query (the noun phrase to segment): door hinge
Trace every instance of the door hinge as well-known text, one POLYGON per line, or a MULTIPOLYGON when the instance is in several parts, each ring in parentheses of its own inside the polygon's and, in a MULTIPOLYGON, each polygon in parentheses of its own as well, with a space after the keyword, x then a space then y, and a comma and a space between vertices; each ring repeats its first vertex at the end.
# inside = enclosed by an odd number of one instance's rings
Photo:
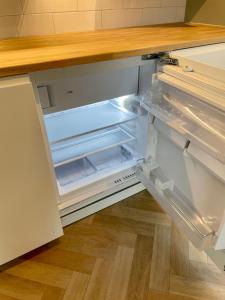
POLYGON ((160 52, 156 54, 150 54, 144 55, 142 56, 142 60, 152 60, 156 59, 159 60, 160 63, 165 64, 173 65, 177 65, 179 64, 177 59, 173 58, 170 57, 169 53, 161 52, 160 52))
POLYGON ((168 53, 165 54, 160 57, 160 63, 162 64, 173 65, 177 65, 175 66, 179 65, 179 63, 177 59, 173 58, 172 59, 168 53))
POLYGON ((156 59, 160 60, 160 58, 164 55, 166 54, 164 53, 160 53, 162 52, 158 53, 148 54, 142 56, 142 60, 155 60, 156 59))

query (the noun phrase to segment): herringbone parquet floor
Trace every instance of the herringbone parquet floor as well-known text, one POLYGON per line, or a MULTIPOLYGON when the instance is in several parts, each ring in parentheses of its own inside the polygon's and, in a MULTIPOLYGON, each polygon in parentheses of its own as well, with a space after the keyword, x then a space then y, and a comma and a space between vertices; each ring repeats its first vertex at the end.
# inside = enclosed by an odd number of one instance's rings
POLYGON ((205 254, 196 250, 179 232, 146 191, 144 191, 79 222, 65 228, 65 236, 1 268, 0 277, 0 300, 22 299, 27 300, 104 300, 192 300, 196 299, 213 300, 225 300, 225 276, 215 266, 205 254))

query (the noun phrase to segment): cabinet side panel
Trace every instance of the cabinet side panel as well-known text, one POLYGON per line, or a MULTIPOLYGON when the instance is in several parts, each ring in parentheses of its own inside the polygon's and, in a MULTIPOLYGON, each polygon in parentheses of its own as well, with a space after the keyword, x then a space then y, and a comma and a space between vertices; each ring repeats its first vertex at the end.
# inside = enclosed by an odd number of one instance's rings
POLYGON ((62 235, 62 229, 57 206, 56 193, 52 175, 51 168, 47 155, 34 95, 32 85, 28 77, 23 76, 0 80, 0 109, 1 113, 0 122, 0 137, 1 141, 0 154, 0 167, 1 165, 0 177, 0 264, 7 262, 62 235))

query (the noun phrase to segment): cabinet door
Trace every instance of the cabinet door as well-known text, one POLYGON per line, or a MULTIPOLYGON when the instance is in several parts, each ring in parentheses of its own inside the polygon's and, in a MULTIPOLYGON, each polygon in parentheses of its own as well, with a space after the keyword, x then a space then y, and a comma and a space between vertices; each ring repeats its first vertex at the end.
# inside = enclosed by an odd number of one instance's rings
POLYGON ((57 207, 57 197, 53 174, 51 170, 50 160, 45 142, 45 132, 43 131, 38 109, 33 91, 33 88, 28 76, 17 76, 19 77, 6 78, 0 79, 0 137, 1 141, 0 154, 0 203, 1 207, 0 212, 0 264, 3 264, 52 240, 62 235, 62 228, 57 207))

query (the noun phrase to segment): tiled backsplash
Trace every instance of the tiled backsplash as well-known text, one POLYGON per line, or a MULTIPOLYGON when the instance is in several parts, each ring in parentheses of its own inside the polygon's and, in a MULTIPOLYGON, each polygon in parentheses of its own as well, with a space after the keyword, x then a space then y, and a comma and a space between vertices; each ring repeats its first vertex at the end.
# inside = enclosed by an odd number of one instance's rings
POLYGON ((99 29, 124 27, 176 22, 180 22, 184 20, 186 0, 6 0, 0 0, 0 38, 29 35, 35 35, 50 34, 77 31, 85 31, 99 29))

